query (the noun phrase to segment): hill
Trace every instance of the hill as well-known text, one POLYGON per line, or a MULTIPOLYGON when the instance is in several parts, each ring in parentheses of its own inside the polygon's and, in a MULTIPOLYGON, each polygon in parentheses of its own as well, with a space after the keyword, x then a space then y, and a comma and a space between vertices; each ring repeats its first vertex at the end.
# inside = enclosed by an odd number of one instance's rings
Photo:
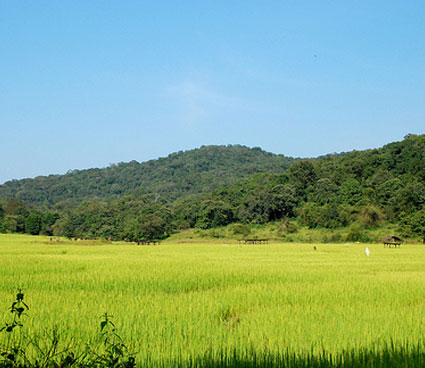
POLYGON ((35 207, 51 207, 55 205, 59 208, 72 207, 84 201, 93 200, 111 200, 126 195, 132 194, 138 197, 144 194, 154 194, 159 198, 171 201, 190 194, 196 194, 210 192, 220 186, 229 185, 260 172, 275 173, 285 172, 295 160, 291 158, 266 152, 258 148, 250 148, 238 145, 226 146, 204 146, 200 148, 183 152, 173 153, 167 157, 140 163, 136 161, 121 163, 104 168, 99 168, 84 170, 74 170, 64 175, 39 176, 33 179, 13 180, 0 185, 0 199, 15 199, 35 207))
POLYGON ((292 235, 303 229, 325 229, 323 241, 371 241, 370 234, 378 234, 375 229, 386 228, 403 237, 425 239, 425 135, 407 135, 403 141, 391 143, 381 148, 326 156, 315 159, 296 160, 240 146, 212 146, 174 154, 165 158, 144 163, 131 162, 102 169, 83 170, 56 177, 39 178, 5 184, 0 190, 7 189, 17 198, 39 206, 39 210, 28 207, 19 200, 0 200, 0 232, 20 232, 65 235, 69 237, 105 237, 118 240, 163 239, 175 232, 189 228, 210 230, 213 237, 220 236, 217 228, 233 224, 232 231, 238 238, 251 234, 251 226, 274 224, 275 238, 288 240, 301 237, 292 235), (54 210, 40 209, 42 204, 54 205, 54 210), (57 183, 56 187, 45 184, 57 183))

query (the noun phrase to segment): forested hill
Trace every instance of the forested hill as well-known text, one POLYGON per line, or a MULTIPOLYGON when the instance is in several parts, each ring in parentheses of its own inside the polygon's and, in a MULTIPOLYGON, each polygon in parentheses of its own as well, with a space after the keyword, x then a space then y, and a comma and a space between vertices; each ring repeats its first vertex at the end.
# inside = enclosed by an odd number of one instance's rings
POLYGON ((336 229, 349 228, 341 241, 369 241, 364 231, 387 225, 397 225, 399 236, 425 238, 425 135, 407 135, 403 141, 391 143, 381 148, 304 160, 296 160, 240 146, 210 146, 191 151, 172 154, 166 158, 142 163, 123 163, 103 169, 76 171, 63 176, 52 176, 5 183, 0 190, 0 232, 23 232, 32 234, 63 235, 70 237, 105 237, 118 240, 163 239, 173 232, 189 228, 212 229, 232 224, 237 225, 241 235, 249 233, 251 225, 279 221, 277 237, 284 240, 300 227, 336 229), (45 203, 53 209, 41 208, 45 203), (1 197, 15 197, 8 200, 1 197), (26 206, 22 201, 32 204, 26 206))
POLYGON ((140 163, 136 161, 122 163, 99 169, 75 170, 64 175, 39 176, 33 179, 13 180, 0 185, 0 199, 17 199, 29 205, 38 207, 43 206, 51 207, 55 205, 60 208, 72 206, 88 200, 108 200, 131 194, 138 196, 152 193, 163 199, 172 201, 185 195, 209 192, 220 186, 231 184, 257 173, 280 173, 286 171, 295 159, 266 152, 258 148, 250 148, 238 145, 226 146, 203 146, 197 149, 171 154, 167 157, 140 163))

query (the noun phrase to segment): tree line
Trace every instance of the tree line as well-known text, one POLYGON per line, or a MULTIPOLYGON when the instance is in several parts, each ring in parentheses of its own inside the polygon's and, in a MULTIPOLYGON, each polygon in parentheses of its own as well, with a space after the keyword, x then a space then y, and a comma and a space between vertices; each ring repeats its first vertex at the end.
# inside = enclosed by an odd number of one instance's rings
POLYGON ((73 170, 64 175, 39 176, 33 179, 13 180, 0 185, 0 198, 14 198, 34 207, 63 209, 72 208, 85 201, 110 201, 126 195, 133 195, 137 197, 152 193, 168 201, 173 201, 179 198, 192 194, 211 192, 219 186, 231 184, 260 172, 280 173, 288 169, 295 159, 266 152, 258 148, 250 148, 238 145, 226 146, 203 146, 197 149, 171 154, 167 157, 140 163, 136 161, 124 163, 112 164, 108 167, 83 170, 73 170))

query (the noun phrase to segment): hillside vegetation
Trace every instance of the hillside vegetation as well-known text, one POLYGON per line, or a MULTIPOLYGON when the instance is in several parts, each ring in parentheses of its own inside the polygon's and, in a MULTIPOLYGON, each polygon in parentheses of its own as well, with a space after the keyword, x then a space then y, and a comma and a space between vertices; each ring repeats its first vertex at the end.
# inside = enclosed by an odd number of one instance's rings
MULTIPOLYGON (((300 228, 347 229, 345 237, 341 237, 339 241, 369 241, 366 230, 388 225, 395 225, 399 236, 425 238, 425 135, 409 135, 402 141, 389 144, 381 148, 363 151, 355 151, 342 155, 331 155, 315 159, 292 161, 283 156, 272 155, 258 149, 248 149, 240 146, 222 147, 206 147, 193 151, 171 155, 166 159, 154 161, 151 165, 157 165, 158 177, 175 177, 176 187, 170 182, 160 181, 151 176, 150 192, 141 188, 130 191, 125 195, 106 196, 101 200, 82 201, 75 207, 64 210, 58 203, 53 210, 32 210, 16 199, 22 199, 22 192, 16 192, 15 200, 4 200, 0 223, 1 231, 54 234, 61 234, 71 237, 103 237, 132 240, 163 238, 174 232, 189 228, 202 229, 212 229, 238 223, 240 237, 248 235, 247 225, 277 222, 281 239, 296 232, 300 228), (224 173, 224 163, 234 171, 223 175, 228 182, 222 184, 219 173, 224 173), (182 184, 191 182, 196 179, 196 186, 186 187, 182 184), (210 157, 209 162, 194 158, 197 157, 210 157), (293 162, 288 171, 283 163, 293 162), (186 165, 182 157, 191 158, 186 165), (234 157, 229 152, 238 152, 234 157), (185 166, 189 173, 184 175, 185 166), (264 167, 258 162, 266 162, 264 167), (212 169, 200 169, 207 166, 212 169)), ((62 201, 76 203, 76 198, 71 194, 63 197, 62 201)), ((119 166, 98 171, 103 175, 110 170, 119 170, 119 166)), ((90 180, 80 183, 81 188, 90 187, 90 180)), ((127 167, 148 165, 128 163, 120 166, 127 167)), ((78 172, 63 177, 64 183, 78 172)), ((18 183, 8 183, 4 187, 10 186, 18 183)))
POLYGON ((183 152, 173 153, 167 157, 140 163, 136 161, 116 164, 101 169, 73 170, 64 175, 41 176, 33 179, 16 180, 7 182, 0 186, 0 198, 16 199, 30 206, 44 206, 51 207, 55 205, 60 208, 74 206, 89 200, 109 200, 126 195, 132 194, 138 197, 144 194, 154 193, 159 198, 171 201, 189 194, 205 193, 213 190, 222 185, 228 185, 259 172, 276 173, 285 172, 295 159, 266 152, 258 148, 250 148, 238 145, 227 146, 202 146, 201 148, 183 152))

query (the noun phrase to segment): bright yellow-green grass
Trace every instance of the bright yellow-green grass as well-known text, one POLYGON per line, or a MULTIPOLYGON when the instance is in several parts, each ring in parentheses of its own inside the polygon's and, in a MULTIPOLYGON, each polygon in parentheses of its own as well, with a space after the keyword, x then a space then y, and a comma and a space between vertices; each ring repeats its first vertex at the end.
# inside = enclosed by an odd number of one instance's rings
POLYGON ((18 288, 22 288, 30 310, 24 321, 25 330, 41 334, 57 325, 63 337, 72 337, 81 344, 94 340, 98 334, 100 317, 105 312, 110 313, 122 337, 138 351, 137 360, 163 362, 201 356, 207 352, 213 356, 235 350, 278 353, 287 350, 297 353, 326 351, 334 354, 347 349, 377 349, 391 342, 402 345, 421 343, 425 334, 425 245, 408 245, 396 249, 389 249, 380 244, 301 244, 289 243, 257 245, 222 244, 179 244, 165 243, 158 246, 138 246, 122 243, 106 244, 69 241, 49 242, 48 238, 19 235, 0 235, 0 311, 5 311, 3 322, 8 316, 6 312, 18 288), (370 250, 370 257, 365 254, 366 245, 370 250))

